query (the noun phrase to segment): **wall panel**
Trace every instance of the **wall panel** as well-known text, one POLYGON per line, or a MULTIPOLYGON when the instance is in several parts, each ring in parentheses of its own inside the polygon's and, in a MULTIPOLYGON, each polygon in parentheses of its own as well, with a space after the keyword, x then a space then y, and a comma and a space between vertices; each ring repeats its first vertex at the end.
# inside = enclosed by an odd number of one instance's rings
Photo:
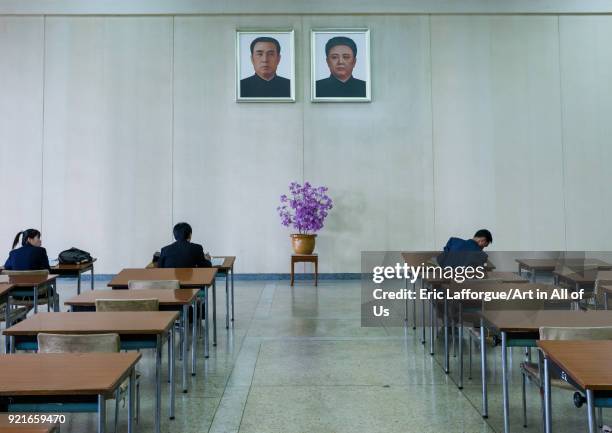
POLYGON ((0 185, 2 185, 2 215, 0 219, 0 265, 3 265, 16 232, 29 228, 41 228, 41 194, 42 176, 41 172, 42 142, 43 56, 44 26, 43 17, 0 17, 0 185))
POLYGON ((238 18, 204 17, 176 17, 174 84, 174 200, 173 213, 175 222, 186 220, 194 226, 194 240, 202 242, 206 249, 216 254, 238 255, 236 272, 288 272, 290 244, 276 212, 279 197, 292 179, 301 179, 303 96, 296 85, 297 103, 235 103, 235 28, 295 28, 298 43, 297 58, 303 63, 304 53, 299 48, 299 41, 302 36, 300 19, 295 17, 246 17, 238 18))
POLYGON ((559 71, 557 21, 555 17, 432 17, 432 80, 433 84, 436 238, 440 246, 450 235, 461 234, 468 237, 478 228, 487 227, 493 231, 495 249, 508 250, 531 249, 562 249, 564 245, 563 193, 559 71))
MULTIPOLYGON (((360 272, 360 251, 374 250, 427 249, 432 247, 433 221, 431 139, 431 122, 428 25, 428 17, 310 17, 304 20, 305 28, 346 27, 369 27, 371 32, 372 72, 372 103, 319 103, 306 105, 304 123, 305 144, 304 171, 305 179, 328 186, 336 205, 329 217, 329 222, 319 237, 318 245, 323 270, 330 272, 360 272)), ((304 95, 310 96, 310 83, 304 80, 304 95)), ((301 72, 309 78, 310 71, 306 69, 301 72)), ((309 41, 304 41, 305 51, 309 48, 309 41)), ((363 60, 358 53, 357 61, 363 60)))
POLYGON ((157 248, 171 237, 171 216, 172 44, 172 18, 82 17, 47 18, 45 97, 44 201, 43 225, 49 228, 48 241, 52 254, 71 246, 81 247, 99 258, 98 273, 114 273, 125 267, 146 265, 157 248))
POLYGON ((612 226, 610 216, 612 212, 612 173, 610 169, 612 161, 612 59, 612 17, 560 17, 562 87, 563 91, 563 134, 565 153, 565 195, 567 219, 567 240, 569 249, 583 249, 608 250, 612 248, 612 226))
POLYGON ((0 151, 0 179, 5 186, 3 202, 11 204, 0 225, 0 242, 7 249, 14 232, 27 226, 41 227, 51 256, 72 245, 87 249, 100 258, 98 273, 112 273, 126 266, 146 265, 152 252, 171 240, 171 224, 185 219, 194 225, 194 238, 214 253, 239 255, 237 272, 288 272, 289 230, 280 226, 275 207, 291 179, 328 185, 336 206, 318 240, 322 272, 358 272, 360 250, 427 249, 441 246, 449 235, 469 236, 476 227, 492 228, 497 249, 610 249, 612 231, 606 217, 610 211, 610 175, 607 168, 612 159, 610 116, 612 112, 612 18, 605 16, 558 16, 225 15, 161 17, 63 16, 43 17, 0 17, 0 151), (314 27, 355 27, 370 26, 372 39, 373 103, 363 104, 310 103, 310 29, 314 27), (297 103, 234 103, 235 29, 290 26, 296 30, 297 103))

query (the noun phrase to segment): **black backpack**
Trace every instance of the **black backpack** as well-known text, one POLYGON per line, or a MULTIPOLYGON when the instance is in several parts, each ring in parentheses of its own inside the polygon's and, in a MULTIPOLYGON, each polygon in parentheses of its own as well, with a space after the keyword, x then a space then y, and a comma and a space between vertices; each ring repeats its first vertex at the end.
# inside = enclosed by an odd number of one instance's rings
POLYGON ((87 252, 74 247, 67 250, 63 251, 59 254, 58 259, 60 264, 78 264, 90 262, 93 260, 91 255, 87 252))

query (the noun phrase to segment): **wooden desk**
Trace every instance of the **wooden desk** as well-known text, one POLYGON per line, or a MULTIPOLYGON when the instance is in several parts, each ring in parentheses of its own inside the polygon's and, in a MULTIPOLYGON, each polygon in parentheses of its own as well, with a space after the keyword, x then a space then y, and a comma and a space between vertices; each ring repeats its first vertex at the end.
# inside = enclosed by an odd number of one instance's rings
MULTIPOLYGON (((404 261, 408 266, 416 267, 420 266, 441 268, 437 264, 437 257, 443 252, 438 250, 436 251, 426 251, 406 252, 400 253, 404 261)), ((421 289, 433 289, 433 287, 442 284, 450 283, 450 280, 442 278, 419 278, 421 285, 421 289)), ((425 299, 422 299, 422 318, 423 324, 422 328, 421 343, 426 345, 426 329, 425 325, 426 305, 425 299)), ((492 274, 496 266, 488 260, 484 266, 486 273, 492 274)), ((416 329, 416 306, 417 300, 413 300, 413 329, 416 329)), ((408 322, 408 300, 406 300, 405 311, 405 321, 408 322)), ((512 273, 504 272, 498 274, 498 280, 503 281, 502 275, 506 276, 512 273)), ((433 356, 433 343, 430 343, 430 352, 433 356)), ((430 313, 433 313, 433 303, 430 303, 430 313)), ((413 290, 416 291, 416 280, 413 284, 413 290)), ((406 291, 408 288, 408 280, 406 280, 406 291)), ((429 333, 433 337, 433 331, 429 333)), ((512 282, 516 278, 512 277, 512 282)))
POLYGON ((140 299, 158 299, 161 311, 178 311, 180 314, 180 319, 182 324, 180 336, 181 359, 183 363, 182 380, 183 392, 187 392, 187 372, 188 368, 187 364, 188 322, 189 306, 193 306, 192 337, 191 341, 192 347, 192 375, 196 375, 196 331, 195 326, 196 322, 195 317, 198 289, 179 289, 175 290, 159 289, 142 289, 137 290, 96 290, 83 293, 64 302, 64 304, 69 306, 72 311, 79 312, 95 312, 95 301, 98 299, 113 299, 117 300, 140 299))
POLYGON ((168 311, 154 311, 152 312, 104 312, 94 313, 82 312, 40 313, 21 322, 4 331, 5 335, 11 339, 11 352, 18 350, 38 350, 37 337, 39 333, 68 334, 93 334, 116 333, 120 336, 122 350, 156 349, 156 430, 159 432, 161 408, 161 384, 162 350, 163 339, 167 339, 169 344, 170 408, 170 418, 174 419, 174 325, 179 313, 168 311))
POLYGON ((128 268, 123 270, 112 279, 107 285, 114 289, 127 289, 129 280, 178 280, 181 288, 194 288, 201 289, 213 285, 217 272, 216 268, 128 268))
MULTIPOLYGON (((488 284, 484 281, 479 284, 475 281, 470 283, 464 283, 463 286, 456 284, 454 286, 449 286, 449 290, 454 291, 467 287, 472 291, 480 292, 484 291, 497 292, 506 292, 518 290, 522 292, 530 292, 535 296, 536 293, 548 293, 550 299, 550 294, 559 289, 554 285, 538 283, 530 283, 522 281, 499 283, 494 285, 488 284)), ((470 307, 469 301, 454 301, 458 306, 458 314, 459 332, 460 338, 459 342, 460 362, 460 370, 459 389, 463 384, 463 346, 462 342, 463 326, 463 304, 467 302, 470 307)), ((484 308, 488 305, 486 301, 481 303, 476 307, 472 304, 469 312, 474 313, 481 314, 484 308)), ((486 346, 481 344, 481 359, 486 359, 486 346)), ((486 388, 483 388, 483 401, 486 401, 486 388)), ((482 325, 480 339, 485 338, 482 325)), ((536 300, 532 301, 527 300, 519 302, 542 302, 536 300)), ((486 384, 486 377, 482 382, 486 384)), ((486 414, 486 406, 484 411, 486 414)), ((530 356, 530 351, 527 355, 530 356)))
MULTIPOLYGON (((407 265, 415 267, 425 265, 440 254, 442 252, 438 250, 436 251, 426 251, 404 252, 401 253, 402 258, 407 265)), ((426 302, 423 298, 422 303, 422 319, 423 323, 422 329, 421 343, 425 345, 426 339, 425 318, 426 302)), ((417 325, 416 321, 417 313, 417 300, 415 299, 412 304, 413 322, 412 330, 416 330, 417 325)), ((408 303, 408 299, 405 300, 405 322, 408 323, 408 312, 409 308, 408 303)), ((416 292, 416 280, 412 285, 412 289, 416 292)), ((405 283, 405 288, 408 289, 408 279, 405 283)), ((424 288, 424 284, 421 278, 421 288, 424 288)))
POLYGON ((53 305, 54 311, 59 311, 59 297, 57 296, 56 283, 57 275, 52 275, 50 274, 46 276, 36 275, 15 275, 9 276, 9 283, 14 286, 11 290, 11 295, 16 296, 33 296, 34 311, 35 315, 38 311, 38 293, 40 289, 46 286, 50 293, 47 295, 49 299, 53 299, 53 305))
MULTIPOLYGON (((55 433, 59 432, 58 424, 48 423, 44 423, 28 424, 9 422, 9 414, 4 413, 0 413, 0 433, 55 433)), ((33 415, 31 414, 26 414, 26 417, 33 415)), ((19 415, 15 413, 10 415, 19 415)))
POLYGON ((65 277, 77 277, 77 294, 81 294, 81 275, 86 272, 91 272, 91 290, 94 290, 94 264, 97 259, 93 258, 91 262, 84 263, 78 264, 60 264, 50 267, 50 273, 65 277))
POLYGON ((121 350, 127 350, 133 347, 127 343, 133 340, 133 336, 150 339, 150 337, 167 333, 178 317, 178 313, 169 311, 142 311, 138 312, 100 312, 96 313, 78 312, 41 313, 24 320, 3 331, 5 335, 15 338, 15 345, 12 349, 23 350, 37 350, 37 347, 20 348, 20 343, 30 341, 37 346, 36 337, 39 333, 68 334, 89 334, 116 333, 126 341, 121 341, 121 350), (18 338, 20 337, 33 337, 31 338, 18 338))
POLYGON ((495 271, 491 271, 487 272, 485 280, 490 281, 499 281, 505 283, 510 283, 514 282, 521 283, 526 283, 530 281, 518 274, 513 272, 495 271))
POLYGON ((24 403, 62 403, 73 402, 77 399, 86 402, 97 402, 98 424, 98 433, 104 433, 106 429, 106 399, 113 396, 116 388, 129 377, 128 420, 128 433, 133 432, 135 376, 135 366, 141 357, 140 353, 129 353, 77 353, 47 354, 22 354, 0 355, 0 369, 2 376, 0 383, 0 405, 10 408, 11 404, 24 403))
POLYGON ((587 402, 587 412, 589 433, 595 433, 597 429, 595 413, 595 402, 598 397, 609 398, 612 394, 612 370, 610 370, 610 359, 612 359, 612 341, 538 341, 538 345, 544 354, 544 380, 545 432, 552 432, 551 399, 551 383, 550 379, 551 373, 572 385, 586 394, 587 402))
POLYGON ((516 259, 518 266, 518 272, 520 276, 524 270, 530 273, 531 281, 535 282, 537 272, 552 272, 559 266, 565 265, 571 267, 580 267, 585 269, 592 268, 603 270, 607 270, 612 269, 612 264, 603 261, 598 259, 586 259, 584 260, 578 259, 516 259))
MULTIPOLYGON (((529 290, 534 288, 523 285, 529 282, 513 272, 492 271, 486 272, 486 278, 467 280, 462 283, 455 283, 453 280, 441 278, 426 278, 422 279, 422 287, 430 291, 434 291, 438 288, 443 289, 448 289, 452 291, 459 291, 464 288, 469 288, 473 291, 491 291, 496 290, 501 291, 513 289, 513 286, 505 286, 505 284, 521 284, 519 290, 529 290)), ((448 344, 448 314, 449 308, 447 300, 445 299, 444 311, 445 347, 445 370, 448 375, 449 371, 448 344)), ((435 305, 437 301, 431 298, 430 303, 430 354, 434 356, 435 305)), ((423 333, 423 344, 425 340, 425 332, 423 333)), ((423 319, 426 313, 423 309, 423 319)))
MULTIPOLYGON (((204 295, 204 319, 205 323, 204 334, 204 350, 205 358, 209 358, 209 332, 208 287, 212 285, 213 299, 213 345, 216 345, 217 340, 216 321, 216 289, 215 280, 217 272, 217 268, 147 268, 143 269, 139 268, 124 269, 109 282, 108 286, 114 289, 127 289, 129 281, 134 280, 178 280, 181 288, 195 288, 203 291, 204 295)), ((197 307, 194 311, 195 316, 197 316, 197 307)), ((196 329, 195 323, 192 329, 196 329)))
POLYGON ((591 293, 594 289, 595 283, 597 276, 600 271, 597 269, 586 269, 576 273, 569 268, 565 268, 558 271, 553 271, 554 280, 556 285, 560 285, 563 283, 572 290, 577 292, 584 288, 585 294, 588 289, 591 293))
POLYGON ((178 289, 174 290, 162 289, 139 289, 137 290, 97 290, 86 292, 65 301, 64 304, 71 307, 73 311, 95 311, 95 301, 98 299, 111 299, 118 300, 141 299, 154 298, 159 300, 160 310, 179 311, 185 306, 191 305, 196 299, 198 293, 198 289, 178 289))
POLYGON ((231 296, 231 321, 234 322, 234 265, 236 258, 235 256, 213 256, 212 259, 219 258, 225 259, 221 265, 216 267, 220 274, 224 274, 225 276, 226 288, 225 286, 226 294, 226 329, 229 329, 229 297, 231 296), (231 294, 232 295, 228 295, 228 279, 231 272, 231 294))
POLYGON ((422 265, 426 265, 430 262, 432 258, 435 258, 442 253, 438 250, 436 251, 426 251, 404 252, 400 254, 407 265, 416 267, 422 265))
POLYGON ((291 254, 291 265, 290 282, 290 286, 294 286, 294 268, 296 263, 304 262, 309 263, 314 263, 315 286, 319 285, 318 284, 318 254, 291 254))
POLYGON ((581 310, 508 310, 504 311, 500 310, 489 310, 482 313, 485 323, 500 332, 504 332, 511 334, 507 337, 514 337, 516 333, 524 334, 517 336, 523 339, 527 338, 535 340, 539 337, 539 327, 585 327, 612 326, 612 311, 600 310, 589 310, 585 311, 581 310))
POLYGON ((425 278, 424 282, 429 285, 433 286, 448 287, 456 287, 458 288, 471 286, 475 287, 479 287, 484 284, 489 284, 489 287, 492 287, 491 284, 496 284, 515 283, 520 284, 527 283, 530 281, 513 272, 495 271, 490 271, 485 274, 485 278, 479 279, 478 278, 468 279, 461 283, 455 283, 453 279, 435 278, 425 278))
MULTIPOLYGON (((550 292, 556 288, 552 285, 538 284, 529 284, 527 280, 523 279, 512 273, 498 272, 492 272, 487 275, 494 277, 490 279, 472 280, 459 283, 441 284, 439 287, 451 296, 450 300, 445 296, 443 302, 444 355, 444 369, 447 375, 450 371, 449 326, 453 331, 454 340, 454 317, 457 317, 459 340, 459 375, 458 388, 462 390, 464 377, 463 364, 463 316, 465 307, 470 313, 480 313, 487 301, 471 300, 457 300, 451 298, 457 293, 467 289, 472 293, 497 292, 508 292, 515 291, 536 293, 538 290, 550 292)), ((433 332, 430 336, 430 353, 433 354, 433 332)), ((431 330, 435 330, 435 320, 431 320, 431 330)), ((432 298, 431 303, 434 309, 437 301, 432 298)), ((435 318, 433 310, 431 316, 435 318)))
MULTIPOLYGON (((485 328, 496 330, 501 333, 502 371, 502 381, 504 424, 504 432, 509 433, 509 403, 507 357, 507 347, 534 347, 539 337, 539 327, 583 327, 612 326, 612 311, 598 310, 581 311, 577 310, 562 310, 504 311, 498 310, 496 311, 484 311, 481 315, 481 338, 484 342, 485 328)), ((488 416, 486 385, 486 375, 482 374, 483 396, 483 416, 488 416)), ((486 352, 481 350, 481 370, 486 373, 486 352)))

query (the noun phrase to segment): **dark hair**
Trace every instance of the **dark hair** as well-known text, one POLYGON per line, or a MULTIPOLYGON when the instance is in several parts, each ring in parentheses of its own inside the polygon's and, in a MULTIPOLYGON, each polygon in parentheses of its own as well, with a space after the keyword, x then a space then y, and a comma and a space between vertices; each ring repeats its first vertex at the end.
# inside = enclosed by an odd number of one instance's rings
POLYGON ((21 243, 23 247, 24 246, 28 243, 28 239, 32 239, 41 236, 41 232, 35 229, 26 229, 26 230, 18 232, 14 239, 14 241, 12 245, 12 249, 16 249, 15 248, 19 242, 19 238, 21 235, 22 239, 21 243))
POLYGON ((180 222, 175 225, 173 229, 173 233, 174 237, 177 241, 182 240, 186 240, 190 237, 192 233, 192 229, 190 225, 188 223, 184 222, 180 222))
POLYGON ((250 45, 250 49, 251 55, 253 55, 254 47, 258 42, 265 42, 274 43, 276 47, 277 53, 278 54, 280 54, 281 50, 280 43, 275 39, 271 37, 257 37, 252 41, 250 45))
POLYGON ((490 231, 486 229, 480 229, 475 233, 473 237, 475 238, 479 237, 483 237, 487 239, 487 240, 490 245, 493 241, 492 235, 490 231))
POLYGON ((328 56, 330 51, 333 47, 341 45, 348 46, 352 51, 355 58, 357 55, 357 47, 354 41, 348 37, 342 36, 339 36, 329 39, 326 44, 325 47, 326 56, 328 56))

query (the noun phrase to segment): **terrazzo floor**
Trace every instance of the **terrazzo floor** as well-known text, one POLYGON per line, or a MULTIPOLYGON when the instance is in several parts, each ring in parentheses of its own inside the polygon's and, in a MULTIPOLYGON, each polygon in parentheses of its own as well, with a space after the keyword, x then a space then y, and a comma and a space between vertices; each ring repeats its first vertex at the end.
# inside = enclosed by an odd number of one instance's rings
MULTIPOLYGON (((199 364, 196 377, 189 376, 190 390, 187 395, 177 391, 176 420, 170 421, 167 416, 168 386, 163 386, 162 432, 183 433, 354 433, 433 433, 462 432, 469 433, 502 432, 501 378, 499 348, 488 348, 489 406, 490 417, 484 421, 480 414, 481 403, 479 354, 475 354, 472 380, 466 380, 464 390, 459 390, 456 385, 457 358, 451 358, 451 375, 444 374, 441 364, 441 337, 437 342, 437 354, 433 358, 420 341, 419 332, 409 328, 361 328, 360 323, 360 282, 348 280, 322 280, 317 289, 308 281, 297 281, 295 287, 290 287, 288 281, 235 281, 236 318, 230 330, 225 329, 224 280, 218 279, 218 345, 211 348, 210 358, 204 361, 202 344, 198 345, 199 364)), ((511 349, 510 398, 511 432, 541 432, 539 391, 534 385, 528 385, 528 428, 522 426, 520 362, 522 358, 521 349, 511 349)), ((553 394, 553 420, 555 432, 572 433, 586 431, 586 410, 573 407, 571 392, 554 389, 553 394)), ((141 420, 135 431, 153 433, 154 376, 154 359, 152 351, 144 351, 138 369, 141 374, 141 420)), ((90 433, 96 431, 95 414, 72 414, 60 430, 66 433, 90 433)), ((61 301, 76 295, 76 283, 70 279, 58 282, 61 301)), ((121 408, 119 431, 126 431, 126 409, 121 408)), ((108 403, 108 430, 112 431, 113 403, 108 403)), ((96 289, 106 289, 106 281, 96 281, 96 289)), ((181 375, 181 363, 177 363, 177 378, 181 375)))

